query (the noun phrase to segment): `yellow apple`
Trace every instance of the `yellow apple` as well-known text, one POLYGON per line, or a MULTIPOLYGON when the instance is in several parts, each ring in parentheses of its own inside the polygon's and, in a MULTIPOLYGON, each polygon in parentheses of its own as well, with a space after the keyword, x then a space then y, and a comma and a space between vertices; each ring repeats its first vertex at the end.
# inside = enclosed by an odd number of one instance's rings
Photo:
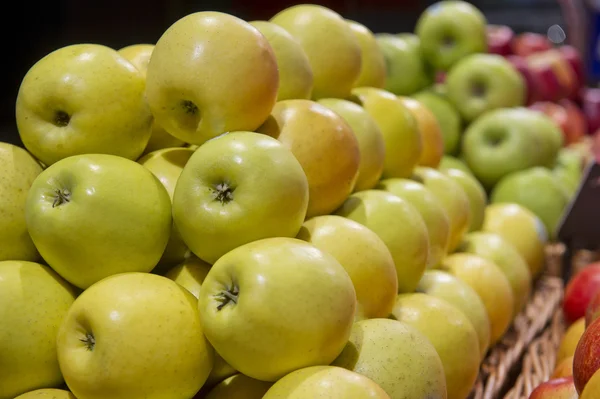
POLYGON ((485 359, 490 343, 490 322, 485 305, 475 290, 465 282, 447 272, 439 270, 430 270, 425 272, 416 291, 440 298, 455 306, 467 316, 478 334, 481 359, 485 359))
POLYGON ((426 225, 429 239, 429 251, 427 267, 432 268, 437 266, 446 254, 447 250, 450 230, 449 218, 439 199, 427 188, 422 184, 408 179, 392 178, 381 180, 377 188, 387 191, 407 201, 418 210, 426 225))
POLYGON ((249 23, 260 31, 268 41, 274 52, 279 72, 279 86, 277 96, 277 101, 292 99, 311 99, 314 78, 308 57, 298 41, 288 32, 283 28, 271 22, 265 21, 253 21, 249 23))
POLYGON ((513 317, 524 308, 529 298, 532 288, 532 278, 527 264, 513 245, 508 242, 501 236, 495 233, 483 232, 473 232, 466 235, 459 248, 460 252, 472 253, 481 256, 494 262, 501 270, 507 278, 509 282, 515 299, 513 317))
POLYGON ((160 126, 154 121, 152 125, 151 134, 150 138, 146 147, 143 154, 147 154, 151 152, 165 148, 183 147, 185 144, 185 142, 176 138, 168 133, 165 129, 160 126))
POLYGON ((60 324, 75 299, 75 292, 64 280, 48 267, 28 261, 0 261, 0 268, 0 327, 0 399, 12 399, 16 396, 36 389, 59 386, 63 381, 57 357, 56 338, 60 324))
POLYGON ((422 166, 426 166, 434 168, 438 167, 444 154, 444 145, 442 133, 440 126, 436 117, 427 107, 415 99, 408 97, 400 96, 399 98, 402 102, 412 113, 416 121, 422 137, 423 148, 417 164, 422 166))
POLYGON ((449 177, 438 171, 432 168, 419 166, 415 168, 414 173, 411 178, 417 182, 421 183, 433 193, 440 202, 449 218, 450 226, 450 233, 448 243, 448 252, 453 252, 458 246, 469 228, 471 215, 469 199, 463 188, 449 177))
POLYGON ((273 382, 296 369, 316 365, 328 365, 339 355, 348 339, 354 319, 356 307, 356 294, 349 275, 335 258, 310 244, 295 238, 268 238, 243 245, 227 253, 215 263, 204 280, 200 291, 198 308, 206 336, 216 350, 228 364, 240 372, 252 378, 273 382))
POLYGON ((345 399, 349 398, 374 399, 390 399, 389 395, 378 385, 370 379, 362 375, 340 367, 330 366, 313 366, 294 371, 276 382, 266 393, 263 399, 303 399, 310 398, 345 399))
POLYGON ((66 280, 83 290, 103 278, 117 273, 134 271, 149 272, 156 266, 167 244, 172 224, 170 199, 166 189, 152 173, 138 163, 118 156, 102 154, 87 154, 66 158, 45 169, 35 180, 29 192, 26 205, 26 221, 31 238, 45 261, 66 280))
POLYGON ((335 215, 325 215, 309 219, 303 225, 297 237, 334 256, 350 276, 356 292, 357 300, 357 319, 388 317, 394 305, 398 290, 398 280, 393 258, 385 243, 380 239, 378 235, 363 225, 350 219, 335 215))
POLYGON ((364 108, 357 104, 350 101, 339 99, 321 99, 318 102, 332 110, 342 117, 349 125, 352 129, 358 141, 360 156, 360 160, 358 176, 354 187, 354 191, 360 191, 370 189, 374 187, 380 179, 383 171, 385 156, 385 143, 382 134, 374 120, 364 108))
POLYGON ((600 371, 596 371, 588 381, 585 385, 583 390, 579 399, 595 399, 600 397, 600 371))
POLYGON ((214 354, 214 364, 212 369, 205 383, 202 388, 199 392, 201 398, 203 398, 203 395, 211 390, 215 386, 221 382, 234 375, 240 373, 232 367, 215 351, 214 354))
POLYGON ((427 337, 434 347, 439 355, 443 365, 447 384, 447 399, 462 399, 467 398, 472 389, 478 375, 481 356, 479 350, 478 336, 472 324, 465 314, 458 308, 446 301, 437 297, 421 293, 408 293, 399 295, 392 315, 398 320, 414 327, 427 337))
POLYGON ((60 367, 69 388, 77 398, 84 399, 160 399, 184 399, 193 397, 205 382, 213 365, 213 350, 205 338, 197 309, 197 300, 191 293, 168 278, 148 273, 131 272, 110 276, 88 288, 79 296, 69 310, 59 330, 57 340, 57 350, 60 367))
POLYGON ((383 190, 367 190, 352 194, 336 212, 337 215, 349 218, 365 226, 374 232, 381 238, 388 248, 394 261, 398 280, 398 292, 412 292, 417 286, 420 279, 426 268, 429 251, 429 242, 427 228, 417 209, 399 197, 383 190))
POLYGON ((485 210, 488 200, 486 192, 480 182, 472 175, 470 175, 461 170, 455 169, 449 169, 441 173, 443 173, 461 186, 468 198, 470 207, 470 220, 468 232, 472 232, 480 230, 483 224, 485 210))
POLYGON ((485 231, 500 234, 503 238, 511 243, 519 252, 528 264, 532 277, 536 277, 542 271, 545 260, 545 246, 548 241, 548 235, 545 226, 535 214, 526 208, 518 204, 504 203, 498 203, 496 204, 489 204, 485 209, 484 223, 481 230, 485 231))
POLYGON ((340 98, 346 98, 357 80, 361 72, 361 48, 350 27, 342 17, 331 9, 322 6, 311 4, 301 4, 286 8, 272 17, 270 21, 286 29, 299 43, 308 57, 314 77, 314 83, 312 97, 318 99, 327 97, 340 98))
POLYGON ((212 266, 193 255, 192 255, 176 266, 170 269, 164 276, 174 281, 186 289, 198 299, 201 285, 212 266))
MULTIPOLYGON (((310 196, 307 213, 307 217, 329 214, 339 207, 353 190, 358 176, 360 161, 360 153, 358 141, 350 126, 337 113, 318 103, 308 100, 286 100, 277 103, 273 109, 271 116, 257 131, 275 138, 289 148, 300 163, 308 179, 310 196)), ((266 191, 264 195, 271 195, 266 191)))
POLYGON ((569 357, 574 356, 576 348, 585 330, 585 317, 581 317, 572 324, 567 328, 565 333, 561 339, 559 345, 556 356, 556 365, 564 359, 569 357))
POLYGON ((157 123, 173 136, 188 143, 200 144, 227 131, 253 131, 267 119, 276 100, 279 82, 279 77, 275 55, 267 40, 256 28, 239 18, 225 13, 204 11, 186 15, 171 25, 158 40, 148 66, 146 86, 147 98, 157 123))
POLYGON ((364 320, 355 323, 348 343, 338 358, 331 365, 345 368, 365 376, 372 380, 385 390, 391 399, 426 398, 446 398, 446 382, 443 365, 436 350, 428 339, 416 329, 405 323, 385 318, 364 320))
POLYGON ((63 390, 59 389, 53 389, 41 389, 29 392, 21 395, 14 399, 76 399, 73 394, 68 391, 63 390))
MULTIPOLYGON (((155 175, 166 189, 172 201, 176 184, 184 166, 194 152, 191 148, 166 148, 154 151, 143 156, 137 161, 155 175)), ((174 223, 173 223, 168 242, 157 267, 160 270, 184 261, 189 256, 190 252, 183 240, 174 223)))
POLYGON ((143 74, 112 48, 96 44, 75 44, 58 49, 43 57, 27 72, 21 84, 16 102, 16 120, 20 136, 26 148, 38 159, 48 166, 64 158, 74 155, 92 153, 112 154, 135 160, 143 153, 151 134, 152 115, 145 99, 145 80, 143 74))
POLYGON ((420 158, 423 148, 423 141, 416 120, 409 109, 393 94, 385 90, 368 87, 352 89, 352 100, 363 106, 368 113, 374 118, 384 138, 385 146, 385 156, 383 178, 398 177, 402 178, 409 177, 420 158))
POLYGON ((295 237, 304 221, 309 200, 309 184, 300 164, 289 149, 279 141, 262 134, 247 132, 232 132, 209 141, 196 150, 184 168, 178 180, 173 199, 173 219, 184 241, 195 255, 206 262, 212 264, 223 255, 233 249, 249 242, 268 237, 295 237))
POLYGON ((34 180, 42 171, 42 167, 27 151, 20 147, 7 143, 0 142, 0 186, 0 201, 2 209, 0 214, 0 260, 16 260, 35 261, 39 259, 39 254, 32 241, 28 232, 25 217, 25 207, 28 192, 34 180))
POLYGON ((364 25, 355 21, 347 20, 354 35, 357 40, 360 47, 362 56, 361 71, 357 81, 355 82, 354 87, 367 87, 384 88, 387 73, 384 55, 379 47, 372 31, 364 25))
POLYGON ((238 373, 229 377, 221 382, 209 391, 206 395, 202 396, 203 399, 262 399, 273 383, 257 380, 249 377, 243 374, 238 373))
POLYGON ((460 279, 465 282, 477 292, 485 306, 490 320, 490 344, 493 345, 499 341, 507 330, 512 320, 515 299, 509 281, 502 271, 496 264, 489 260, 477 255, 465 253, 456 253, 446 257, 442 263, 442 269, 449 272, 460 279))

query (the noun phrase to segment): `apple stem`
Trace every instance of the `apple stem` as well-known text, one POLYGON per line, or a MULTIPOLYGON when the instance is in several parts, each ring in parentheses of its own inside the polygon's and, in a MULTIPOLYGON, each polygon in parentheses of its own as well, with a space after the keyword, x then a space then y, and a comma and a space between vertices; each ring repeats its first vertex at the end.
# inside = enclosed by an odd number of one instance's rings
POLYGON ((228 304, 232 302, 236 305, 238 300, 239 294, 239 289, 233 285, 231 287, 223 291, 216 295, 217 299, 221 302, 217 307, 219 311, 228 304))
POLYGON ((184 100, 181 104, 187 114, 191 114, 194 115, 198 112, 198 108, 192 101, 188 100, 184 100))
POLYGON ((215 200, 221 202, 222 204, 226 204, 232 200, 233 200, 233 190, 228 183, 224 182, 217 185, 213 191, 213 195, 215 200))
POLYGON ((71 192, 67 189, 56 189, 55 192, 56 195, 53 202, 52 206, 54 209, 54 207, 62 205, 62 204, 70 202, 71 192))
POLYGON ((86 337, 84 339, 80 339, 80 341, 84 343, 89 351, 93 351, 95 346, 95 338, 93 334, 91 333, 86 333, 86 337))

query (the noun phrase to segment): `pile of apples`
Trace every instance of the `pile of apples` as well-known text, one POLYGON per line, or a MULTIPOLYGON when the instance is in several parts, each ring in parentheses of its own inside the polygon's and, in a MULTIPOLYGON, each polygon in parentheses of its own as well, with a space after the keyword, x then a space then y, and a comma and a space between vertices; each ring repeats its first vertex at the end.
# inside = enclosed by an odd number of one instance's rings
POLYGON ((55 50, 38 61, 24 76, 16 101, 16 122, 25 148, 0 143, 0 399, 65 399, 318 398, 466 399, 489 349, 501 339, 532 293, 532 283, 544 267, 544 247, 552 235, 553 222, 542 209, 510 193, 531 193, 534 203, 552 204, 566 188, 551 167, 564 158, 564 170, 580 173, 581 153, 565 151, 561 131, 550 117, 524 107, 526 84, 512 64, 500 56, 487 53, 486 19, 477 8, 463 1, 442 1, 423 11, 415 34, 377 34, 323 6, 304 4, 283 9, 268 21, 246 21, 225 13, 201 11, 175 21, 154 44, 137 44, 117 50, 98 44, 74 44, 55 50), (537 174, 504 184, 501 178, 534 166, 537 174), (538 174, 553 183, 537 185, 538 174), (446 73, 445 84, 435 80, 446 73))
POLYGON ((567 329, 560 342, 553 371, 548 380, 538 385, 530 395, 530 399, 594 399, 600 397, 600 262, 594 262, 579 270, 568 282, 565 291, 562 309, 567 329))

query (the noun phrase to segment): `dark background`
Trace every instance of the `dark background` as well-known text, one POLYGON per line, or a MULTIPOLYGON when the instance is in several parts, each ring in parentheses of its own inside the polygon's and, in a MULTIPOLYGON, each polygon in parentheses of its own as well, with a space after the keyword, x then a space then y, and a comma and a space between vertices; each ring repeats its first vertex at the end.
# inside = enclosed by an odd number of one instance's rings
MULTIPOLYGON (((247 20, 268 19, 283 8, 302 2, 287 0, 56 0, 39 1, 35 0, 14 4, 9 12, 5 2, 2 41, 2 67, 0 93, 0 140, 20 144, 14 117, 14 105, 20 83, 29 68, 38 60, 50 52, 63 46, 85 42, 102 44, 118 49, 127 45, 139 43, 155 43, 163 32, 176 20, 192 12, 208 10, 226 12, 247 20)), ((345 17, 363 23, 375 32, 388 32, 392 33, 412 31, 419 15, 433 0, 316 0, 311 2, 329 7, 345 17)), ((517 32, 529 31, 545 33, 550 25, 564 23, 557 0, 480 0, 472 2, 484 12, 489 22, 509 25, 517 32)))

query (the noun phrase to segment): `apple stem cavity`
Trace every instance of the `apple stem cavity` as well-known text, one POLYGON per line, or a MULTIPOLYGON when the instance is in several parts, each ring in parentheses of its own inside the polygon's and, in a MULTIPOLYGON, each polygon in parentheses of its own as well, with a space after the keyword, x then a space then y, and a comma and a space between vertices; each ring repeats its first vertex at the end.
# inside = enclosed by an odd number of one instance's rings
POLYGON ((239 296, 239 288, 234 285, 227 289, 222 291, 215 296, 220 303, 217 307, 218 311, 222 310, 225 306, 231 303, 237 304, 239 296))
POLYGON ((194 115, 198 113, 198 108, 192 101, 188 100, 183 100, 185 101, 182 101, 181 105, 187 114, 189 114, 194 115))
POLYGON ((233 198, 233 192, 234 190, 228 183, 224 182, 216 185, 213 191, 213 196, 215 200, 220 202, 224 205, 230 202, 233 198))
POLYGON ((54 124, 59 127, 63 127, 68 125, 70 121, 70 115, 65 112, 60 110, 55 112, 54 119, 54 124))
POLYGON ((486 93, 486 89, 484 85, 480 83, 476 83, 472 85, 472 87, 471 92, 474 97, 480 97, 478 98, 484 97, 485 93, 486 93))
POLYGON ((95 338, 93 334, 91 333, 86 333, 86 335, 84 339, 80 339, 81 342, 84 343, 88 351, 93 351, 95 347, 95 338))
POLYGON ((52 206, 54 208, 63 204, 66 203, 70 202, 71 195, 70 190, 66 189, 56 189, 55 191, 55 195, 54 200, 52 206))

